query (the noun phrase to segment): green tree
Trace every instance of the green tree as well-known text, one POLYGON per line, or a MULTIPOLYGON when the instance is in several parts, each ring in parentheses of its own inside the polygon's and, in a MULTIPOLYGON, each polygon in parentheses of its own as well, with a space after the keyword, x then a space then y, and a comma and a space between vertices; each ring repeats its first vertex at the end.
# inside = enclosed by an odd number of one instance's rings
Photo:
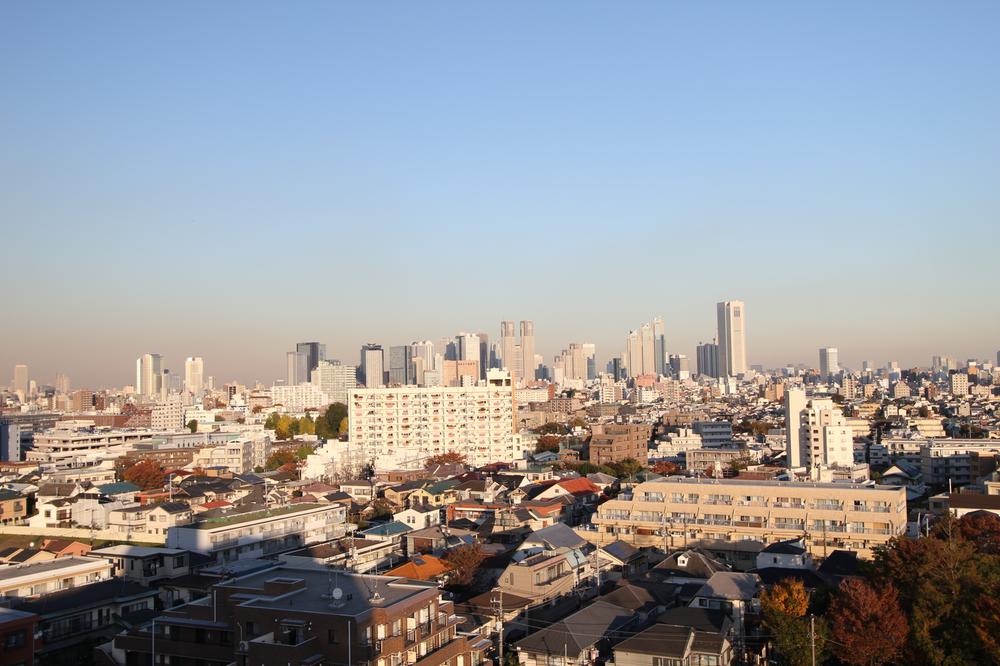
POLYGON ((303 435, 311 435, 315 434, 316 428, 316 424, 308 414, 299 419, 298 426, 298 434, 303 435))
POLYGON ((296 434, 297 428, 297 420, 288 415, 282 415, 278 418, 275 430, 275 437, 279 440, 286 440, 291 438, 296 434))
POLYGON ((308 444, 303 444, 296 449, 295 453, 295 457, 299 460, 304 460, 306 457, 314 452, 314 448, 308 444))
POLYGON ((342 420, 347 418, 347 407, 342 403, 331 403, 315 422, 315 434, 319 437, 325 439, 335 439, 341 434, 340 425, 342 420))
POLYGON ((806 666, 811 663, 814 648, 818 665, 826 660, 827 627, 821 618, 814 619, 805 616, 808 610, 808 597, 801 580, 788 578, 780 581, 761 594, 761 608, 765 624, 773 636, 775 649, 785 662, 791 666, 806 666))
POLYGON ((277 425, 279 420, 279 414, 275 412, 270 413, 265 421, 264 427, 268 430, 276 430, 277 425))
POLYGON ((198 429, 198 422, 196 419, 192 419, 187 422, 186 426, 190 431, 192 433, 196 433, 198 429))

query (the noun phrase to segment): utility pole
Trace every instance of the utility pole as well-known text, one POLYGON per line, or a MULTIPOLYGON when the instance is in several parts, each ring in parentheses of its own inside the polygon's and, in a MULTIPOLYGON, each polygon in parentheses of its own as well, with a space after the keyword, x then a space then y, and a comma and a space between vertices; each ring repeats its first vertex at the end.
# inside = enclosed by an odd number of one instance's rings
POLYGON ((815 617, 810 615, 810 621, 811 653, 811 660, 812 666, 816 666, 816 657, 815 634, 815 617))
POLYGON ((502 589, 498 589, 499 593, 499 598, 490 600, 495 606, 495 613, 498 629, 498 666, 503 666, 504 660, 503 645, 504 647, 503 624, 503 594, 502 589))

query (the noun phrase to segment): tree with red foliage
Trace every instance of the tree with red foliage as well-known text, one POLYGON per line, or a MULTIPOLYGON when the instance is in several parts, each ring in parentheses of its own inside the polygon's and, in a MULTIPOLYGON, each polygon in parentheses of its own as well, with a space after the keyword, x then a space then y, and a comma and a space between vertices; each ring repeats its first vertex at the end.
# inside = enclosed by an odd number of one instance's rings
POLYGON ((984 511, 977 511, 965 515, 958 520, 958 530, 961 537, 975 544, 977 552, 1000 556, 1000 515, 984 511))
POLYGON ((466 456, 460 452, 454 451, 448 451, 444 453, 429 457, 426 462, 427 467, 438 465, 455 464, 466 464, 466 456))
POLYGON ((128 468, 124 471, 122 476, 125 481, 132 483, 144 490, 160 489, 164 486, 165 472, 162 466, 154 460, 143 460, 128 468))
POLYGON ((680 470, 680 467, 674 463, 667 461, 658 461, 652 468, 653 472, 660 475, 667 476, 678 474, 680 470))
POLYGON ((840 660, 856 666, 875 666, 896 661, 901 655, 907 640, 909 628, 907 618, 901 609, 896 589, 891 583, 881 586, 873 586, 859 579, 847 579, 842 583, 833 599, 827 616, 831 629, 832 637, 839 647, 837 655, 840 660))
POLYGON ((443 558, 454 568, 449 577, 449 584, 456 587, 467 587, 474 581, 476 572, 486 555, 480 543, 472 543, 455 547, 445 552, 443 558))
POLYGON ((539 437, 536 443, 536 453, 540 453, 544 451, 551 451, 558 452, 560 444, 562 440, 559 436, 547 434, 539 437))

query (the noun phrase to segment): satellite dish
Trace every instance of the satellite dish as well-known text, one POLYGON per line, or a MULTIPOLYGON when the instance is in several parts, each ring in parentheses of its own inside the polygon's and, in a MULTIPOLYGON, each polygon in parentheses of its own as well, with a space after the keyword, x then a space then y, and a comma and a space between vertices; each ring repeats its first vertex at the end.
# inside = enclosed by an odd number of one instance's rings
POLYGON ((332 596, 334 600, 339 600, 343 597, 343 592, 341 588, 337 587, 338 588, 334 588, 332 592, 332 596))

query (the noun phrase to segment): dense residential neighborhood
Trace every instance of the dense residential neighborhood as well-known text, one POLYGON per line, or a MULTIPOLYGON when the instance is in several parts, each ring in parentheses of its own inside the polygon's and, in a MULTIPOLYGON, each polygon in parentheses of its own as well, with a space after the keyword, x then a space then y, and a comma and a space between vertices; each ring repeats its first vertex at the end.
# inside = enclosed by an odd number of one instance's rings
POLYGON ((146 393, 139 359, 139 391, 9 393, 0 421, 4 458, 0 465, 0 628, 3 663, 186 664, 428 666, 627 664, 645 666, 815 663, 985 663, 999 659, 1000 429, 1000 372, 989 363, 953 368, 947 359, 928 369, 813 370, 796 367, 724 378, 665 367, 658 374, 596 373, 592 363, 550 379, 541 367, 530 382, 497 369, 442 387, 430 375, 396 389, 352 387, 340 401, 286 406, 265 388, 234 385, 146 393), (174 408, 174 420, 154 427, 149 415, 174 408))

